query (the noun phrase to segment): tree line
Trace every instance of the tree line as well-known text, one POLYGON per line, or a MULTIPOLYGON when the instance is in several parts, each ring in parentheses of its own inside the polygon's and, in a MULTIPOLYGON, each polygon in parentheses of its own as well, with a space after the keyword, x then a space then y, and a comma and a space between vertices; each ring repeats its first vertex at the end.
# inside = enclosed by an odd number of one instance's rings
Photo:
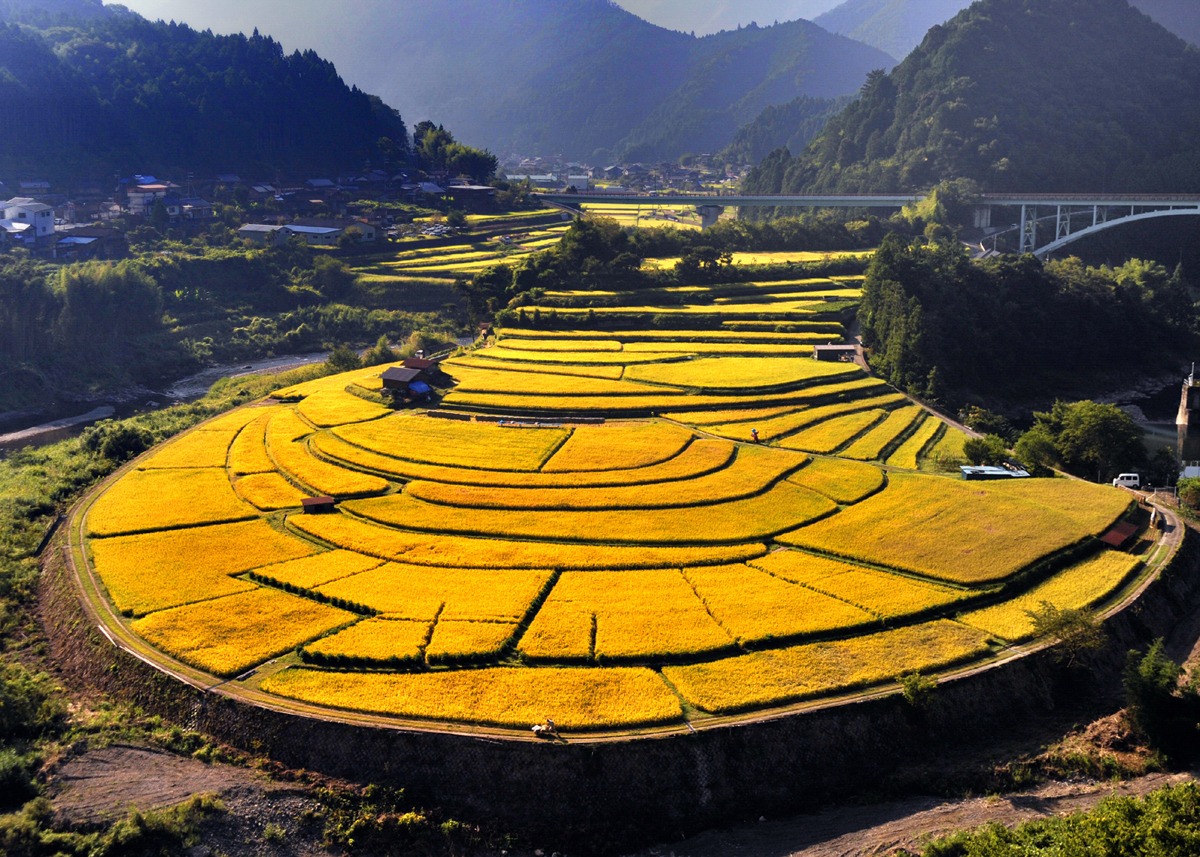
POLYGON ((1116 268, 1087 266, 1076 258, 1044 263, 1029 255, 972 261, 959 243, 907 239, 892 235, 886 239, 868 267, 859 317, 873 368, 892 384, 913 393, 961 406, 978 390, 1013 401, 1071 392, 1105 379, 1130 377, 1176 365, 1196 342, 1196 313, 1181 271, 1134 259, 1116 268))

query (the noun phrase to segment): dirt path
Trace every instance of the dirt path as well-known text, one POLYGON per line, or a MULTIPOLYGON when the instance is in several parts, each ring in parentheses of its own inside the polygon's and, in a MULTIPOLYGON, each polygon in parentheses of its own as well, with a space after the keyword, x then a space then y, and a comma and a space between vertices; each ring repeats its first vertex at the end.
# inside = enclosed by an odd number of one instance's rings
POLYGON ((1006 825, 1088 809, 1111 795, 1142 795, 1159 788, 1194 779, 1196 774, 1154 774, 1125 782, 1052 783, 1030 791, 1003 796, 951 801, 934 798, 917 798, 871 806, 833 808, 822 813, 710 832, 680 842, 661 845, 640 853, 639 857, 833 857, 856 857, 860 855, 889 855, 904 847, 918 854, 928 839, 994 822, 1006 825))

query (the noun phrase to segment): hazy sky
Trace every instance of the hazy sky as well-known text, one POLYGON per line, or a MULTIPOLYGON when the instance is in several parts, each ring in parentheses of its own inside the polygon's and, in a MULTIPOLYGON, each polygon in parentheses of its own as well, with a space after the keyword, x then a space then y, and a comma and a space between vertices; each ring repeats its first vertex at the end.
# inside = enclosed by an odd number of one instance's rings
MULTIPOLYGON (((201 29, 210 28, 218 33, 251 31, 256 25, 290 49, 316 46, 320 39, 312 34, 320 31, 326 18, 345 19, 347 3, 330 3, 325 0, 121 0, 122 4, 150 19, 177 20, 201 29)), ((622 7, 658 25, 700 35, 744 25, 754 21, 761 25, 800 18, 810 19, 840 4, 843 0, 618 0, 622 7)))

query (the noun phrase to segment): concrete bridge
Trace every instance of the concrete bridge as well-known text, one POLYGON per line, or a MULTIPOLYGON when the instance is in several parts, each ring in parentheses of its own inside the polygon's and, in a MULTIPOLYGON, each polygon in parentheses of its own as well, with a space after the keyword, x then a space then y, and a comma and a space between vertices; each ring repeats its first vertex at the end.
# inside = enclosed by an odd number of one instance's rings
MULTIPOLYGON (((1044 257, 1084 237, 1125 224, 1162 217, 1200 216, 1200 194, 984 194, 976 202, 973 225, 985 233, 984 243, 991 242, 993 251, 1002 237, 1014 237, 1017 251, 1044 257), (995 227, 996 211, 1013 213, 1001 221, 1013 225, 995 227)), ((828 208, 897 210, 925 198, 925 194, 868 195, 773 195, 664 193, 656 194, 584 193, 538 194, 545 203, 581 213, 584 205, 619 204, 674 208, 693 207, 700 214, 703 227, 714 225, 727 207, 828 208)))

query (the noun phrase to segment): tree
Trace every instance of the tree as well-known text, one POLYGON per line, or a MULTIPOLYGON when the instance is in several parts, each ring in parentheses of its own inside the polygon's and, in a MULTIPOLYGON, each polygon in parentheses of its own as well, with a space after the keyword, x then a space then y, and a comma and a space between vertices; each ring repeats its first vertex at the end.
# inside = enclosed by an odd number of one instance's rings
POLYGON ((1183 669, 1166 655, 1163 639, 1157 639, 1144 654, 1137 651, 1128 652, 1123 679, 1128 715, 1132 724, 1155 746, 1171 756, 1178 757, 1195 753, 1195 733, 1199 705, 1196 693, 1191 687, 1179 688, 1183 669))
POLYGON ((1046 476, 1052 474, 1052 469, 1059 464, 1059 453, 1054 441, 1044 426, 1035 426, 1021 436, 1014 449, 1015 457, 1035 476, 1046 476))
POLYGON ((397 353, 391 348, 387 335, 382 335, 378 339, 374 347, 363 354, 361 358, 361 364, 364 366, 371 366, 395 362, 399 359, 397 353))
POLYGON ((340 345, 333 349, 325 363, 334 374, 350 371, 360 368, 363 364, 358 354, 346 345, 340 345))
POLYGON ((344 230, 337 240, 337 246, 339 250, 346 251, 350 251, 361 245, 364 233, 359 227, 351 226, 344 230))
POLYGON ((697 246, 687 250, 676 265, 675 270, 677 279, 682 283, 704 282, 719 279, 732 264, 732 253, 709 246, 697 246))
POLYGON ((1145 458, 1145 451, 1141 441, 1142 432, 1130 416, 1114 405, 1097 403, 1092 401, 1080 401, 1059 409, 1059 402, 1055 406, 1061 428, 1055 445, 1068 465, 1095 472, 1097 481, 1102 481, 1103 477, 1114 469, 1123 469, 1142 463, 1145 458))
POLYGON ((312 285, 326 298, 335 300, 346 296, 357 282, 357 275, 347 266, 342 262, 328 255, 320 255, 314 261, 311 277, 312 285))
POLYGON ((973 465, 984 465, 993 466, 1002 464, 1008 457, 1007 446, 1003 438, 996 435, 988 435, 982 438, 971 438, 964 442, 963 451, 969 463, 973 465))
POLYGON ((1105 640, 1104 631, 1091 611, 1073 608, 1061 609, 1049 601, 1041 601, 1036 609, 1025 612, 1033 622, 1035 636, 1051 638, 1057 643, 1056 658, 1069 667, 1077 665, 1086 654, 1096 651, 1103 647, 1105 640))

